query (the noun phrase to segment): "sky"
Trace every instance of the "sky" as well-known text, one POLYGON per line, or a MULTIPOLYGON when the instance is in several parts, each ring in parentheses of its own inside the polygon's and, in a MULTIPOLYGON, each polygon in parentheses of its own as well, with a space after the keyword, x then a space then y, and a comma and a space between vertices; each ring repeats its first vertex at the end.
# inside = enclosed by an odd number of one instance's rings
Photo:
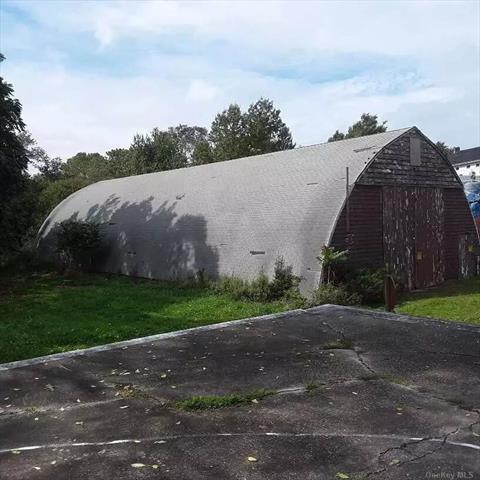
POLYGON ((7 59, 0 64, 1 76, 14 85, 15 94, 23 104, 23 118, 35 139, 52 156, 67 158, 80 151, 103 153, 113 148, 128 147, 135 133, 146 133, 155 127, 162 129, 182 123, 208 127, 217 113, 233 102, 244 108, 261 97, 269 97, 280 110, 298 146, 323 142, 337 129, 344 130, 366 112, 378 115, 381 120, 387 120, 389 129, 417 126, 434 141, 441 140, 450 145, 468 148, 480 145, 480 0, 458 1, 258 1, 167 1, 20 1, 0 0, 0 50, 7 59))

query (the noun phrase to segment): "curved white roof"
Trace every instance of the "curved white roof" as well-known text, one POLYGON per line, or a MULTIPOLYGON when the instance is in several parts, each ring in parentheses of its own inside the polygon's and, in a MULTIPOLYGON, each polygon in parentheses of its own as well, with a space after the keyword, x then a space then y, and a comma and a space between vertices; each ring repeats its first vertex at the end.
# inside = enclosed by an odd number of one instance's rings
POLYGON ((71 218, 96 220, 102 222, 108 248, 99 269, 110 272, 164 279, 185 278, 203 269, 211 276, 232 275, 253 279, 261 270, 271 275, 276 257, 283 256, 287 264, 293 265, 295 273, 303 277, 303 290, 309 290, 319 282, 320 266, 316 258, 322 246, 328 243, 345 198, 346 184, 346 167, 349 167, 350 184, 354 183, 377 152, 410 129, 403 129, 363 137, 205 165, 104 181, 93 184, 71 195, 54 209, 40 230, 40 245, 52 249, 53 242, 52 227, 58 222, 71 218))

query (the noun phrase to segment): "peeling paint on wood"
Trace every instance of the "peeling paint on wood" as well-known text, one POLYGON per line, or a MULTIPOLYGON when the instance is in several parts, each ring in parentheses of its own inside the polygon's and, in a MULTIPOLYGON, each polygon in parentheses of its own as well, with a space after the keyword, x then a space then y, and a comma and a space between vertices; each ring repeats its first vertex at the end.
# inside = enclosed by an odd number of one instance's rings
POLYGON ((423 188, 415 187, 415 249, 417 253, 415 268, 415 288, 423 288, 440 284, 445 280, 444 245, 444 208, 443 193, 441 189, 435 188, 423 188), (420 259, 418 253, 421 253, 420 259))
POLYGON ((383 232, 385 269, 394 279, 398 283, 410 290, 414 288, 415 283, 414 274, 415 265, 414 261, 415 243, 415 219, 414 196, 414 188, 404 187, 383 187, 383 232))
POLYGON ((477 274, 477 255, 478 249, 476 240, 477 240, 473 234, 464 234, 459 237, 458 251, 459 259, 459 273, 461 278, 469 278, 477 274))
POLYGON ((424 288, 442 283, 445 279, 444 244, 444 205, 442 189, 414 187, 384 187, 383 192, 384 201, 383 206, 384 238, 385 266, 388 273, 392 275, 395 280, 409 290, 416 288, 424 288))

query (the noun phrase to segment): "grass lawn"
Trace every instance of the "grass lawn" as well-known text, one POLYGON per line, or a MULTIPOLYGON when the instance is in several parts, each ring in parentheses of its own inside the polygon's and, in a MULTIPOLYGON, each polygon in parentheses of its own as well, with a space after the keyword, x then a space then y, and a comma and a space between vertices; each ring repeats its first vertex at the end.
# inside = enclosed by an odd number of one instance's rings
POLYGON ((0 278, 0 363, 34 357, 154 334, 276 312, 287 309, 286 305, 280 302, 263 304, 243 301, 236 301, 203 288, 180 286, 168 283, 126 277, 102 275, 87 275, 76 278, 68 278, 52 275, 47 275, 3 284, 0 278))
MULTIPOLYGON (((119 276, 95 274, 69 278, 49 274, 41 276, 13 280, 0 277, 0 363, 44 355, 160 333, 287 310, 288 306, 284 302, 262 303, 234 300, 226 295, 219 295, 205 288, 119 276)), ((403 298, 396 311, 405 314, 480 324, 480 278, 461 281, 450 281, 437 288, 410 294, 403 298)))
POLYGON ((398 313, 464 322, 480 324, 480 278, 468 279, 470 280, 451 281, 445 282, 442 286, 421 292, 412 293, 405 297, 396 309, 398 313))

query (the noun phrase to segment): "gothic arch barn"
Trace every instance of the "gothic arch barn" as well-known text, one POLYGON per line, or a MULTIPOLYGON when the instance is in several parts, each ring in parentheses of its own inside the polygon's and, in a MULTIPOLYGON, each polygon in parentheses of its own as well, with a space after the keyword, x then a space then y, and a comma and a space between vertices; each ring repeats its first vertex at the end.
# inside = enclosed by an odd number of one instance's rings
POLYGON ((201 270, 211 276, 232 275, 252 279, 261 271, 271 275, 277 257, 282 256, 303 279, 302 288, 306 293, 315 287, 321 279, 321 267, 316 259, 323 244, 349 250, 349 261, 353 266, 385 268, 408 289, 420 288, 440 283, 446 279, 469 275, 475 273, 478 238, 461 182, 450 164, 418 129, 414 127, 369 136, 200 166, 98 182, 71 195, 54 209, 40 230, 39 248, 47 255, 55 255, 54 224, 72 218, 101 222, 106 244, 105 252, 95 267, 102 271, 153 278, 172 279, 188 277, 201 270))

